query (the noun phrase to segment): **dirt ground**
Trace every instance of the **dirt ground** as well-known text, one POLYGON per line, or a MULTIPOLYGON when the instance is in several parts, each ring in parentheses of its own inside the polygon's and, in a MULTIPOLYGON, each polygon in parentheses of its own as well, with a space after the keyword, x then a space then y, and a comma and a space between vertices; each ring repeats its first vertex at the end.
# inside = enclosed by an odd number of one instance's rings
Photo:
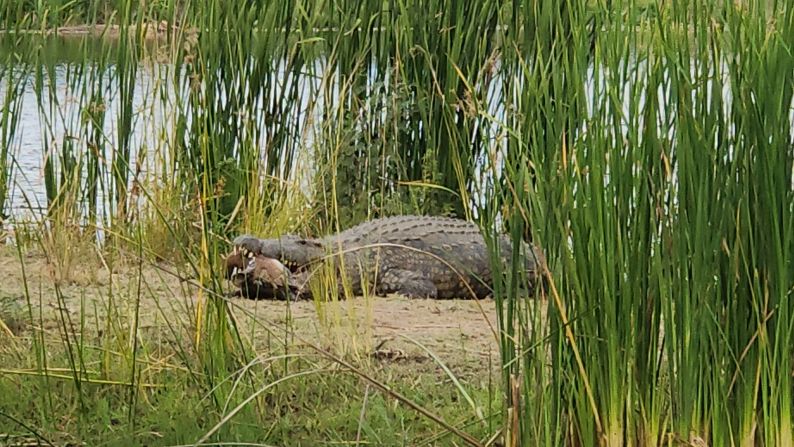
MULTIPOLYGON (((243 338, 248 339, 259 353, 289 339, 289 345, 309 348, 308 344, 348 357, 384 360, 392 362, 405 361, 437 369, 439 360, 462 375, 477 375, 499 363, 495 304, 493 300, 413 300, 397 296, 362 298, 332 303, 261 301, 231 298, 227 301, 243 338)), ((75 332, 101 333, 108 328, 117 328, 119 333, 129 332, 137 307, 140 339, 153 345, 170 340, 190 340, 202 322, 196 317, 209 302, 191 280, 180 280, 173 266, 148 264, 117 267, 111 275, 107 266, 88 255, 75 257, 73 264, 58 288, 54 280, 56 268, 41 255, 24 255, 24 268, 15 249, 0 246, 0 320, 0 339, 10 336, 24 338, 40 325, 55 340, 63 337, 64 326, 71 326, 75 332), (30 322, 26 297, 30 297, 35 322, 30 322)))

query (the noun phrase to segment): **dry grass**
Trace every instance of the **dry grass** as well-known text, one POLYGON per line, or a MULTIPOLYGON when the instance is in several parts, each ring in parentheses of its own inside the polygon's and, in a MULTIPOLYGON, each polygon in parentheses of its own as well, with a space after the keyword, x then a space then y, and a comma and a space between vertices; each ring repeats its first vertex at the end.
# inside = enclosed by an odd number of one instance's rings
MULTIPOLYGON (((487 373, 489 359, 498 359, 498 347, 490 327, 497 327, 493 300, 412 300, 397 296, 381 298, 363 298, 319 304, 309 301, 290 303, 274 301, 255 301, 235 298, 228 301, 242 333, 256 347, 263 348, 269 329, 283 328, 287 321, 296 338, 318 343, 323 347, 360 358, 378 349, 378 356, 390 351, 401 359, 414 359, 419 365, 431 359, 418 344, 423 345, 449 364, 475 375, 487 373)), ((166 322, 177 323, 187 334, 191 331, 199 298, 196 287, 191 280, 180 280, 175 265, 148 263, 137 268, 130 262, 111 273, 94 257, 83 254, 80 263, 71 264, 71 281, 59 283, 64 302, 59 303, 53 267, 43 257, 32 252, 24 257, 24 267, 33 307, 40 310, 45 332, 57 330, 65 314, 73 321, 98 322, 94 327, 102 329, 107 318, 117 318, 120 325, 126 326, 136 299, 140 297, 139 327, 147 337, 168 332, 166 322), (137 293, 139 276, 141 293, 137 293)), ((13 315, 8 309, 14 308, 21 312, 26 306, 23 269, 17 254, 10 246, 0 249, 0 275, 5 279, 0 294, 0 301, 6 304, 5 320, 24 321, 25 315, 13 315)), ((24 331, 18 336, 25 337, 28 331, 24 331)))

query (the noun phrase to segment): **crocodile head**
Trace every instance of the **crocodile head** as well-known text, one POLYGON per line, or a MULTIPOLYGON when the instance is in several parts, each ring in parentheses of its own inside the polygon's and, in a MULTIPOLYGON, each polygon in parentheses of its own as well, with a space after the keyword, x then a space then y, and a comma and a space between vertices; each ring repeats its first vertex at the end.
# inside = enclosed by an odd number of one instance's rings
POLYGON ((315 240, 303 238, 295 235, 286 235, 272 239, 260 239, 250 235, 240 235, 233 240, 234 247, 242 252, 244 256, 261 256, 278 260, 294 272, 301 270, 311 263, 322 258, 325 254, 324 246, 315 240))
POLYGON ((224 258, 226 270, 226 276, 237 289, 240 296, 251 299, 302 299, 310 296, 305 287, 307 277, 300 274, 293 274, 289 269, 276 259, 254 254, 253 252, 244 252, 237 247, 224 258))

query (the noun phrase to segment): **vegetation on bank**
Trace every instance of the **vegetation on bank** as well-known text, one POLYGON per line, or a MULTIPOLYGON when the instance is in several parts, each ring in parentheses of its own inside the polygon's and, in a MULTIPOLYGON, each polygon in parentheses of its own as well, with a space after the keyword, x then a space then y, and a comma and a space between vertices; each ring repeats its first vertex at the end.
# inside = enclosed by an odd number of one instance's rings
POLYGON ((192 445, 200 439, 273 446, 336 443, 391 445, 446 445, 456 438, 447 427, 424 416, 399 399, 405 399, 480 440, 489 437, 498 428, 502 410, 498 389, 498 349, 477 321, 459 326, 453 317, 471 316, 456 310, 466 305, 444 302, 415 302, 400 299, 358 300, 317 308, 313 304, 230 300, 227 308, 242 346, 225 358, 203 354, 205 339, 199 338, 194 317, 202 301, 195 299, 196 287, 167 272, 164 266, 113 267, 113 276, 102 270, 99 262, 84 262, 72 271, 73 284, 53 282, 46 272, 46 263, 35 249, 27 252, 22 272, 13 247, 0 247, 0 273, 8 281, 0 291, 0 319, 14 336, 0 329, 0 445, 21 445, 192 445), (208 363, 225 360, 237 365, 215 375, 208 363), (400 310, 410 305, 418 312, 395 320, 400 310), (379 329, 382 325, 405 328, 405 332, 379 329), (425 348, 438 355, 442 363, 425 354, 425 348), (333 358, 355 365, 353 370, 333 358), (339 324, 323 323, 343 319, 339 324))
MULTIPOLYGON (((181 25, 164 45, 139 45, 135 39, 77 41, 78 55, 63 67, 38 36, 4 33, 0 85, 0 205, 5 229, 24 250, 36 248, 48 257, 57 280, 69 281, 70 266, 85 260, 73 248, 95 244, 109 270, 138 261, 175 263, 200 286, 192 338, 197 341, 174 358, 182 370, 169 387, 189 397, 211 395, 217 423, 233 390, 226 380, 256 355, 237 330, 221 292, 219 259, 232 235, 245 231, 265 235, 294 231, 315 234, 341 229, 368 217, 402 213, 452 214, 476 220, 487 234, 506 230, 514 239, 532 239, 546 249, 549 289, 542 306, 515 298, 521 287, 516 258, 495 288, 501 358, 498 423, 478 428, 477 443, 497 438, 506 445, 698 445, 791 445, 794 215, 794 9, 789 2, 708 0, 647 3, 570 1, 457 2, 337 1, 250 2, 230 8, 227 1, 1 2, 4 29, 26 29, 113 19, 123 27, 162 20, 181 25), (41 122, 45 212, 42 222, 27 227, 11 209, 11 186, 21 178, 20 106, 32 96, 41 122), (139 107, 140 77, 151 79, 153 106, 139 107)), ((55 349, 54 355, 31 358, 32 376, 14 383, 28 399, 48 399, 47 370, 60 367, 68 379, 57 395, 72 407, 49 406, 32 415, 2 406, 3 427, 42 428, 54 417, 71 417, 85 397, 73 354, 80 339, 52 341, 33 329, 18 348, 55 349)), ((155 389, 117 386, 107 395, 109 406, 127 408, 130 415, 154 406, 155 389)), ((310 394, 317 384, 279 370, 244 388, 251 392, 284 376, 310 394)), ((365 390, 331 374, 316 379, 347 395, 365 390)), ((126 372, 137 374, 137 337, 131 337, 126 372)), ((272 401, 245 410, 274 421, 272 401)), ((137 311, 127 313, 125 331, 138 335, 137 311)), ((246 440, 245 433, 218 432, 213 441, 246 440)), ((312 370, 312 365, 297 362, 291 374, 312 370)), ((30 190, 13 201, 25 209, 30 190)), ((333 427, 314 439, 333 440, 333 427)))

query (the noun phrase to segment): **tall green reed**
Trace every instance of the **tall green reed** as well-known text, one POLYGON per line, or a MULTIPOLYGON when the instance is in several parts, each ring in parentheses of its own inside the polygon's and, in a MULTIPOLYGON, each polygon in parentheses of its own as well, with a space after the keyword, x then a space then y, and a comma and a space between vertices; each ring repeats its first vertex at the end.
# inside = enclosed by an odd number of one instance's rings
POLYGON ((6 60, 0 74, 0 85, 4 85, 5 91, 3 105, 0 111, 0 232, 6 231, 5 222, 10 216, 12 181, 14 177, 14 155, 17 144, 17 131, 22 103, 22 96, 20 92, 24 87, 24 70, 19 70, 11 63, 13 59, 6 60))
MULTIPOLYGON (((309 154, 309 199, 315 202, 317 228, 345 227, 367 216, 409 211, 477 216, 489 239, 504 227, 515 241, 530 238, 544 247, 549 261, 548 286, 541 304, 513 299, 522 293, 519 252, 495 288, 500 325, 507 438, 512 445, 561 444, 657 445, 675 441, 779 445, 790 443, 791 363, 792 140, 791 135, 793 11, 788 3, 711 1, 651 3, 627 0, 614 2, 318 2, 256 3, 231 9, 217 0, 142 12, 133 2, 122 2, 117 16, 125 30, 168 11, 173 21, 199 33, 193 50, 169 53, 178 66, 159 92, 175 121, 159 166, 166 194, 152 189, 147 202, 169 237, 189 235, 197 245, 177 244, 211 298, 221 290, 218 259, 231 232, 282 232, 287 213, 303 223, 309 214, 290 209, 303 157, 309 154)), ((68 79, 86 119, 73 125, 81 142, 65 138, 43 152, 51 155, 45 169, 50 208, 66 207, 71 220, 104 209, 121 210, 108 226, 131 239, 136 202, 130 195, 132 153, 143 154, 132 136, 134 84, 144 58, 135 41, 124 41, 96 65, 87 63, 97 50, 85 47, 85 61, 68 79), (95 77, 112 64, 116 72, 112 86, 120 91, 116 146, 111 148, 100 124, 106 118, 104 91, 112 85, 95 77), (98 190, 105 190, 105 204, 97 205, 98 190)), ((204 364, 219 403, 232 391, 215 385, 242 360, 228 354, 241 345, 221 299, 198 311, 197 338, 209 341, 204 364)), ((43 81, 58 72, 40 52, 31 60, 44 119, 60 114, 58 94, 43 81)), ((7 3, 3 11, 33 23, 30 15, 7 3)), ((45 123, 46 137, 56 133, 45 123)))
POLYGON ((524 345, 515 339, 536 311, 512 300, 514 288, 497 286, 497 300, 505 306, 503 354, 509 373, 524 379, 520 404, 511 404, 522 414, 513 433, 523 444, 560 442, 656 445, 670 441, 777 445, 789 442, 791 382, 789 349, 784 346, 790 336, 792 167, 791 125, 792 56, 782 49, 791 31, 791 8, 778 3, 773 28, 761 3, 748 2, 745 11, 721 2, 674 3, 654 18, 633 2, 617 2, 608 9, 586 4, 547 5, 549 10, 525 8, 569 29, 531 24, 532 13, 524 16, 525 31, 535 29, 528 58, 517 58, 504 90, 517 92, 515 121, 509 121, 504 180, 491 194, 519 227, 527 226, 548 251, 552 271, 546 332, 535 328, 524 345), (537 348, 546 337, 551 341, 550 369, 536 376, 546 358, 537 348), (587 38, 587 29, 596 29, 593 40, 587 38))

